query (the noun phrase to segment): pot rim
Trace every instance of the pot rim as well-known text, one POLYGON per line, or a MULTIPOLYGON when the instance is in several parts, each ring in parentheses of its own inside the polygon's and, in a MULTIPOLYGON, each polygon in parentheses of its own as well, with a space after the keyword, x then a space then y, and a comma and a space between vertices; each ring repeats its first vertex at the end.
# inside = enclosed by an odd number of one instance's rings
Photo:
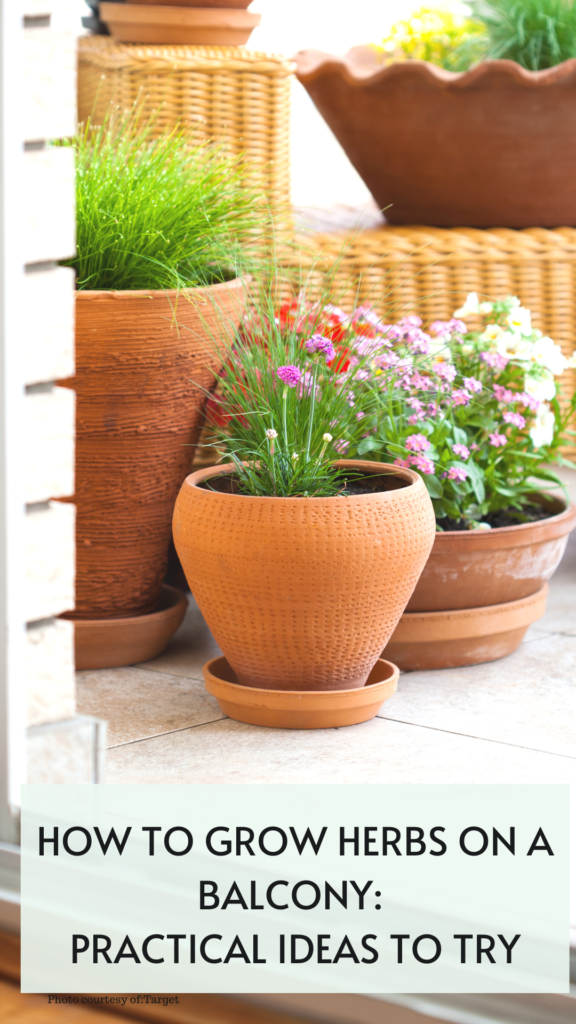
POLYGON ((210 291, 227 290, 238 291, 250 284, 251 278, 249 274, 234 278, 227 282, 217 282, 211 285, 201 285, 178 289, 120 289, 116 290, 108 289, 80 289, 75 291, 75 299, 101 297, 109 297, 116 300, 146 297, 167 297, 171 298, 190 293, 198 293, 210 291))
MULTIPOLYGON (((489 549, 526 546, 535 542, 557 538, 571 532, 576 526, 576 505, 565 502, 561 497, 552 496, 564 506, 563 510, 544 519, 533 522, 521 523, 506 527, 497 527, 486 531, 482 530, 444 531, 436 533, 432 554, 441 547, 443 555, 470 545, 477 549, 489 549)), ((543 495, 549 492, 534 492, 543 495)))
MULTIPOLYGON (((197 485, 212 476, 216 476, 232 471, 236 468, 234 463, 226 463, 219 466, 207 467, 190 474, 184 481, 183 486, 189 486, 200 492, 202 496, 206 495, 220 499, 225 498, 235 500, 300 502, 304 500, 321 501, 334 501, 339 499, 338 495, 304 499, 300 497, 264 496, 258 496, 238 494, 228 494, 221 492, 212 492, 197 485)), ((419 474, 407 468, 394 466, 389 463, 378 463, 367 460, 337 460, 334 464, 338 466, 351 466, 357 468, 377 469, 409 481, 409 487, 390 491, 376 492, 372 494, 356 495, 349 496, 347 500, 385 499, 389 500, 389 495, 397 494, 397 490, 408 491, 414 486, 425 486, 419 474)))
POLYGON ((526 89, 566 84, 576 76, 576 58, 570 58, 550 68, 533 71, 524 68, 516 62, 505 58, 481 61, 472 68, 462 72, 453 72, 423 60, 399 61, 388 65, 368 64, 362 62, 349 52, 342 56, 311 48, 298 51, 293 58, 297 66, 296 78, 305 85, 313 83, 325 75, 336 72, 352 87, 372 86, 377 82, 396 79, 399 75, 413 81, 421 80, 439 89, 450 87, 460 89, 476 88, 503 74, 513 83, 526 89))

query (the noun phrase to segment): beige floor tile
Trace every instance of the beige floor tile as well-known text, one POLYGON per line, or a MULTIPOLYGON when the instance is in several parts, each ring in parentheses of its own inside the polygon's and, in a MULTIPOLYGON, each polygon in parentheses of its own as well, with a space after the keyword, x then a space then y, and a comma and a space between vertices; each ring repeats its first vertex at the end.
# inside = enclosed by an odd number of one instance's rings
POLYGON ((203 682, 188 680, 158 672, 144 671, 134 667, 77 672, 77 712, 105 719, 108 723, 108 742, 110 746, 217 720, 223 717, 216 700, 205 691, 203 682))
POLYGON ((188 594, 189 600, 189 607, 182 625, 172 639, 166 650, 160 657, 138 666, 142 668, 194 679, 203 679, 202 666, 210 659, 218 656, 221 652, 207 626, 192 596, 188 594))
POLYGON ((313 731, 273 730, 243 725, 226 719, 217 723, 115 748, 108 753, 107 781, 111 783, 398 783, 519 783, 568 782, 576 777, 576 760, 487 741, 458 736, 437 730, 377 719, 367 724, 340 729, 313 731))
POLYGON ((538 638, 523 646, 507 659, 481 665, 443 671, 406 673, 401 676, 397 693, 383 705, 381 715, 386 718, 417 724, 576 758, 576 637, 553 635, 538 638))

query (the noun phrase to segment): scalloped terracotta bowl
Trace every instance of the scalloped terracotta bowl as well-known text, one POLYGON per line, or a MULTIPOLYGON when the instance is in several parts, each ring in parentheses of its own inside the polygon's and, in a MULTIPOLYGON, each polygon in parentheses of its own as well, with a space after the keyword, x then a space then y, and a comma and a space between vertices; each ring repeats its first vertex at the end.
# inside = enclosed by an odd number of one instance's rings
POLYGON ((200 470, 187 478, 176 501, 173 524, 175 545, 192 592, 209 627, 241 686, 276 690, 345 690, 362 688, 403 612, 432 547, 436 526, 431 502, 421 478, 411 470, 363 461, 348 460, 340 464, 369 473, 385 474, 387 490, 349 497, 311 498, 252 497, 209 490, 199 485, 211 477, 233 471, 232 465, 200 470))
POLYGON ((408 60, 384 68, 375 62, 368 48, 359 48, 342 58, 312 50, 296 54, 299 78, 391 224, 442 226, 513 227, 576 226, 576 189, 572 186, 576 161, 576 58, 543 71, 531 72, 510 60, 487 61, 464 73, 450 73, 428 62, 408 60))

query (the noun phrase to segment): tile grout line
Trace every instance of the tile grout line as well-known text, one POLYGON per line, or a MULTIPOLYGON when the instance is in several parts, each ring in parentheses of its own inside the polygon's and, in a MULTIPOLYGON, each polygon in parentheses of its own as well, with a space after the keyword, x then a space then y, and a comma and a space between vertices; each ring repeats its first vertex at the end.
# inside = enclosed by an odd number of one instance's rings
POLYGON ((172 678, 201 682, 205 682, 203 676, 196 677, 173 673, 159 669, 148 668, 144 664, 136 663, 134 665, 126 667, 134 668, 154 674, 168 675, 172 678))
POLYGON ((158 738, 176 733, 206 726, 210 724, 214 724, 220 721, 227 720, 227 716, 222 716, 221 718, 200 723, 198 723, 175 729, 134 739, 125 741, 121 743, 111 745, 106 748, 108 750, 118 749, 120 747, 146 741, 150 739, 158 738))
POLYGON ((570 760, 576 760, 576 756, 545 750, 539 748, 527 747, 523 745, 495 739, 458 732, 439 727, 436 727, 408 721, 395 719, 384 715, 376 715, 375 717, 383 721, 389 721, 410 726, 441 732, 465 738, 469 738, 483 742, 487 742, 514 748, 527 750, 531 752, 544 754, 550 756, 556 756, 566 758, 570 760))

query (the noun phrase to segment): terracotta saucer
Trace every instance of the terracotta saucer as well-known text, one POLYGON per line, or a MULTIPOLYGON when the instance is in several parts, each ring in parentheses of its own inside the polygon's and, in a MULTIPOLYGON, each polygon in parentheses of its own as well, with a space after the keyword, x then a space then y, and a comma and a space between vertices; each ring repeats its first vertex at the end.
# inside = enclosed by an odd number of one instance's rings
POLYGON ((77 670, 119 667, 147 661, 160 655, 183 620, 188 604, 186 596, 174 587, 164 585, 162 589, 158 607, 155 612, 139 616, 112 619, 74 620, 75 634, 75 661, 77 670))
POLYGON ((356 724, 370 720, 376 715, 385 700, 395 694, 399 673, 398 667, 389 662, 379 658, 364 687, 348 690, 326 691, 299 691, 271 690, 248 687, 238 684, 235 673, 223 656, 211 660, 203 667, 206 689, 215 696, 222 711, 230 718, 248 724, 287 729, 315 729, 332 728, 356 724))
POLYGON ((127 0, 128 3, 155 6, 189 7, 202 8, 246 9, 252 2, 252 0, 127 0))
POLYGON ((383 653, 405 671, 440 669, 458 667, 497 660, 510 654, 518 648, 529 626, 544 615, 548 588, 546 583, 537 593, 521 599, 505 603, 474 608, 443 611, 404 613, 383 653))
POLYGON ((240 46, 247 42, 253 30, 260 24, 261 15, 238 9, 208 8, 101 2, 100 7, 100 18, 108 27, 112 37, 118 41, 132 43, 240 46))

